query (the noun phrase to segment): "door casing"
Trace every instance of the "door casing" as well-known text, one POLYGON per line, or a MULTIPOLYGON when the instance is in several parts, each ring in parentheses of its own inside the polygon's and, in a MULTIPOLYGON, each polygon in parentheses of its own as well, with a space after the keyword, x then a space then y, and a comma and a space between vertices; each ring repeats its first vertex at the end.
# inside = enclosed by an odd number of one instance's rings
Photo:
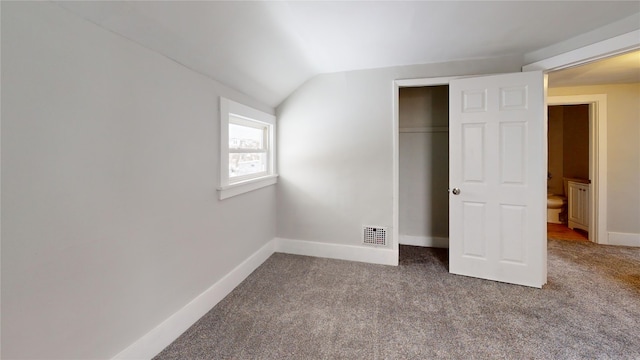
POLYGON ((607 221, 607 141, 607 98, 605 94, 591 94, 589 95, 561 96, 551 96, 547 98, 548 106, 563 105, 589 105, 589 177, 591 180, 591 187, 589 203, 590 208, 589 229, 588 236, 590 241, 602 244, 607 244, 607 231, 606 227, 607 221))
MULTIPOLYGON (((640 49, 640 29, 598 42, 523 66, 521 71, 541 70, 546 73, 584 64, 626 52, 640 49)), ((393 145, 393 185, 392 218, 393 223, 392 236, 392 248, 399 255, 399 146, 399 87, 410 87, 448 85, 451 80, 458 76, 449 77, 423 78, 396 80, 393 83, 392 99, 393 111, 392 117, 393 145)), ((602 243, 607 239, 606 218, 606 211, 597 219, 598 229, 598 241, 602 243)), ((606 175, 600 181, 600 183, 606 182, 606 175)))

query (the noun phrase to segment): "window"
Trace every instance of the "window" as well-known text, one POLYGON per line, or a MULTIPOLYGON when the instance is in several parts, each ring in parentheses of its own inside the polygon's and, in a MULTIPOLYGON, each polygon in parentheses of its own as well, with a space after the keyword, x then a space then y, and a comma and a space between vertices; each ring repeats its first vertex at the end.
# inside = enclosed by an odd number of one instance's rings
POLYGON ((221 97, 220 101, 221 123, 221 161, 219 194, 220 200, 276 183, 277 176, 275 172, 275 116, 221 97))

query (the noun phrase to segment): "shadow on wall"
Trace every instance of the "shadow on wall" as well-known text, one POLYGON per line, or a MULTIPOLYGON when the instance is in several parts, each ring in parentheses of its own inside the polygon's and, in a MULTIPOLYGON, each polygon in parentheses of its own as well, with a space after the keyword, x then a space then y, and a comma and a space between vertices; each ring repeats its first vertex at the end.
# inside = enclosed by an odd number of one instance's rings
POLYGON ((564 105, 550 106, 548 110, 548 171, 550 177, 548 181, 548 193, 566 196, 566 178, 589 179, 589 105, 564 105))

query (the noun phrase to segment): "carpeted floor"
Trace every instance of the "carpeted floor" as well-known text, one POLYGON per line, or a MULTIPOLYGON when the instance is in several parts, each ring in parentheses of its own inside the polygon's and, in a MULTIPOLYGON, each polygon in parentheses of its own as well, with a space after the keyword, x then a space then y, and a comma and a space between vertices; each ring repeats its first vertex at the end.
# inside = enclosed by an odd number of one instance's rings
POLYGON ((640 249, 549 240, 548 283, 542 290, 453 275, 447 272, 447 250, 401 246, 400 266, 394 267, 275 253, 227 297, 154 359, 640 359, 640 249))

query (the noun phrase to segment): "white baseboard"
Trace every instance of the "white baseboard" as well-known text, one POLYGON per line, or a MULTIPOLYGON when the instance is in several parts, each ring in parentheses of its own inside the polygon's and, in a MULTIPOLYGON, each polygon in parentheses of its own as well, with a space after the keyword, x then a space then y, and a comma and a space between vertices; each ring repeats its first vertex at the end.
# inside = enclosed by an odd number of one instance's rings
POLYGON ((276 238, 276 252, 317 257, 345 260, 388 265, 398 266, 398 251, 386 248, 359 246, 336 244, 278 238, 276 238))
POLYGON ((445 237, 439 237, 419 236, 403 235, 399 235, 399 243, 403 245, 408 245, 425 247, 444 248, 449 248, 449 238, 445 237))
POLYGON ((266 244, 222 278, 186 305, 128 347, 116 355, 113 359, 151 359, 176 339, 192 325, 210 310, 274 253, 278 252, 294 254, 389 265, 398 265, 398 252, 390 249, 371 247, 334 244, 276 238, 266 244))
POLYGON ((640 234, 628 233, 624 233, 608 232, 608 240, 607 244, 612 245, 627 246, 640 247, 640 234))
POLYGON ((274 253, 276 243, 275 239, 270 241, 209 288, 134 343, 116 355, 113 359, 151 359, 171 343, 226 296, 258 267, 274 253))

